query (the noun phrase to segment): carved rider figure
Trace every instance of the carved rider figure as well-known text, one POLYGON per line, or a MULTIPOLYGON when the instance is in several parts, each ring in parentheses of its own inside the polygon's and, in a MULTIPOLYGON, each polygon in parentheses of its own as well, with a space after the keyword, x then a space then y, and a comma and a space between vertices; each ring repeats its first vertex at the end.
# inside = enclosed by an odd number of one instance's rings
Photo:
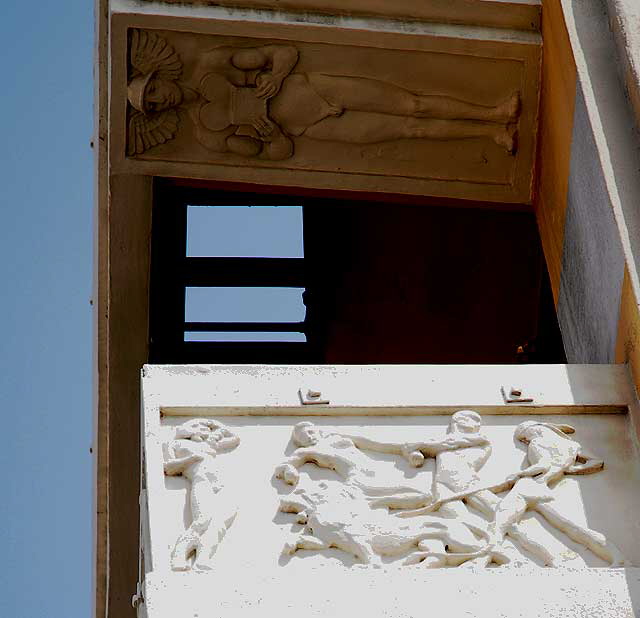
MULTIPOLYGON (((308 532, 297 536, 285 546, 285 553, 293 553, 299 549, 321 550, 335 546, 365 563, 376 561, 375 555, 397 556, 412 550, 428 551, 431 558, 437 553, 439 566, 458 564, 483 554, 483 544, 477 537, 488 539, 485 522, 479 520, 432 517, 424 517, 419 521, 405 522, 378 511, 371 511, 370 507, 383 506, 394 508, 414 507, 429 502, 432 496, 410 487, 396 486, 381 487, 372 485, 377 476, 374 462, 364 451, 406 456, 414 465, 424 462, 423 452, 432 455, 484 446, 489 443, 483 435, 448 435, 444 439, 427 441, 412 445, 376 441, 365 437, 320 429, 307 420, 294 426, 292 439, 297 448, 285 462, 276 468, 275 476, 294 486, 299 482, 299 468, 308 463, 332 470, 345 482, 346 491, 329 494, 327 485, 319 495, 306 487, 298 489, 293 495, 281 501, 280 511, 298 514, 297 523, 306 524, 308 532)), ((464 423, 464 413, 459 413, 458 421, 464 423)), ((406 563, 411 564, 417 560, 410 560, 406 563)))
POLYGON ((512 154, 516 148, 516 126, 520 104, 519 94, 515 93, 497 106, 478 105, 447 96, 415 93, 389 82, 364 77, 335 75, 316 72, 294 72, 298 59, 298 50, 292 45, 267 45, 256 47, 220 47, 200 54, 188 77, 183 76, 182 65, 173 48, 161 37, 150 31, 133 30, 130 48, 132 75, 128 85, 128 100, 134 111, 129 122, 129 154, 139 154, 153 146, 173 138, 177 129, 176 115, 166 115, 171 110, 186 108, 195 124, 197 140, 209 150, 273 160, 287 159, 294 154, 293 138, 303 136, 314 139, 360 144, 369 144, 401 139, 428 139, 445 140, 487 137, 512 154))

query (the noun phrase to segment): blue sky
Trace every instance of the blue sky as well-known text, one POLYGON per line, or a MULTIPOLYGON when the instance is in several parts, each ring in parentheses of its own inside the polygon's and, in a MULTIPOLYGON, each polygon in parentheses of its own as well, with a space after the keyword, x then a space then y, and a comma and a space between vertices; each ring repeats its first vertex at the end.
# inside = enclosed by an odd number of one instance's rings
MULTIPOLYGON (((3 495, 0 499, 0 615, 15 618, 85 618, 92 613, 92 506, 93 462, 89 450, 92 439, 92 316, 89 301, 92 295, 93 153, 90 147, 93 128, 93 0, 71 0, 38 3, 8 0, 0 8, 3 84, 0 111, 4 146, 0 151, 2 182, 2 224, 0 228, 0 267, 2 344, 0 348, 0 397, 5 429, 0 456, 3 495)), ((226 216, 227 232, 219 237, 210 235, 218 228, 213 221, 205 222, 190 234, 190 245, 197 255, 198 247, 215 246, 219 255, 250 254, 249 246, 262 255, 296 256, 301 255, 300 216, 288 208, 271 215, 289 220, 276 223, 283 232, 275 249, 263 234, 262 212, 252 211, 253 223, 226 216), (232 238, 235 249, 223 245, 225 238, 232 238), (235 233, 227 226, 242 225, 235 233)), ((299 295, 293 301, 296 319, 302 319, 299 295)), ((202 217, 218 216, 209 209, 202 217)))
POLYGON ((0 579, 0 615, 15 618, 73 618, 91 615, 92 529, 92 461, 89 451, 92 428, 92 326, 91 322, 93 174, 92 152, 89 145, 93 128, 92 108, 93 0, 34 2, 7 0, 0 10, 3 80, 0 113, 4 146, 0 151, 2 222, 0 229, 0 266, 2 343, 0 350, 0 401, 5 429, 0 452, 3 496, 0 500, 0 545, 2 552, 0 579))

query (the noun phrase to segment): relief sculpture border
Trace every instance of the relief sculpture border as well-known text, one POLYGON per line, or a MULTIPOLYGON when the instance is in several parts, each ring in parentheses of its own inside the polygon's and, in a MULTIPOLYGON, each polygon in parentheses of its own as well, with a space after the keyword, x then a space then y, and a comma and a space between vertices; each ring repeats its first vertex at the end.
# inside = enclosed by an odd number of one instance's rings
POLYGON ((529 203, 537 105, 537 72, 540 48, 534 45, 382 33, 275 24, 206 23, 211 38, 190 36, 203 50, 194 62, 184 33, 152 30, 152 17, 114 16, 114 71, 112 155, 113 171, 277 185, 431 195, 529 203), (388 78, 389 70, 405 52, 419 54, 406 59, 461 58, 511 68, 513 85, 497 94, 485 92, 481 101, 473 102, 456 93, 443 94, 388 78), (353 50, 354 55, 371 47, 381 60, 380 76, 357 75, 351 70, 314 71, 323 50, 338 54, 353 50), (482 158, 487 169, 495 169, 494 178, 464 171, 465 163, 452 162, 455 172, 429 171, 420 158, 425 152, 437 165, 457 152, 468 160, 482 158), (221 106, 218 95, 222 90, 234 104, 221 106), (313 116, 310 120, 301 116, 301 109, 313 116), (173 161, 172 149, 179 154, 173 161))

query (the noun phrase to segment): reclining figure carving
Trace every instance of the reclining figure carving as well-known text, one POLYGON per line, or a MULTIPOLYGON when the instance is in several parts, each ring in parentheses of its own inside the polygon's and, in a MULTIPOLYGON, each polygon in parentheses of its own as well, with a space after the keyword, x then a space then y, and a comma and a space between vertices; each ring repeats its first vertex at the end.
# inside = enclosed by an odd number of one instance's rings
POLYGON ((183 71, 182 62, 171 45, 156 32, 133 29, 130 42, 130 78, 128 84, 128 99, 131 109, 128 131, 128 155, 136 155, 174 138, 178 129, 179 109, 185 110, 193 121, 197 141, 210 151, 271 160, 283 160, 294 156, 294 139, 301 136, 317 140, 361 144, 372 144, 403 139, 452 140, 486 137, 511 154, 517 150, 517 124, 520 113, 520 93, 512 93, 502 102, 494 106, 476 104, 445 95, 416 93, 389 82, 360 76, 338 75, 331 72, 295 72, 299 53, 294 45, 273 44, 251 47, 222 46, 200 53, 189 71, 183 71))

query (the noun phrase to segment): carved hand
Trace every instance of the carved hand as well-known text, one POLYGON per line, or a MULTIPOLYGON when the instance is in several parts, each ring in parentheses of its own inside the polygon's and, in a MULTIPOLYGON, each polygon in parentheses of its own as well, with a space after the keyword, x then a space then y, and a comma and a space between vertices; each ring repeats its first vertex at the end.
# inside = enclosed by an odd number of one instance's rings
POLYGON ((256 80, 256 97, 263 99, 268 99, 273 97, 280 91, 284 77, 277 76, 270 72, 264 72, 259 74, 256 80))
POLYGON ((253 126, 262 140, 266 141, 270 141, 280 133, 276 125, 267 117, 267 116, 263 116, 256 119, 252 122, 252 126, 253 126))
POLYGON ((401 453, 403 457, 408 461, 411 466, 416 467, 421 467, 424 463, 425 458, 423 454, 420 450, 420 445, 416 443, 406 443, 402 445, 401 453))
POLYGON ((298 483, 299 479, 299 473, 297 469, 291 464, 285 463, 277 467, 275 473, 275 477, 283 480, 287 484, 294 486, 298 483))

